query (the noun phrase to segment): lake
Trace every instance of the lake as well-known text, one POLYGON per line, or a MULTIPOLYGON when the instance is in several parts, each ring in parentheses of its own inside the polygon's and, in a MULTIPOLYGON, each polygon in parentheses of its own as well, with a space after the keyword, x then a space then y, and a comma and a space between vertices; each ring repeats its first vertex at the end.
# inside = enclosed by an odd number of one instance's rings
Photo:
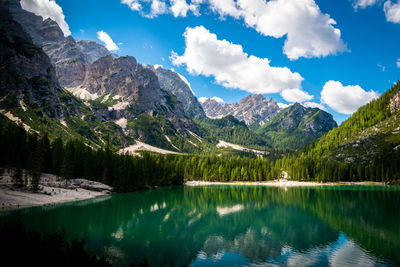
POLYGON ((312 188, 280 188, 257 186, 210 186, 200 187, 178 186, 125 194, 117 194, 90 200, 52 206, 36 207, 2 213, 0 219, 4 222, 22 221, 24 228, 48 232, 54 232, 65 228, 67 240, 86 238, 86 250, 91 254, 104 255, 114 264, 119 266, 137 263, 147 259, 151 266, 169 266, 171 261, 177 266, 185 265, 200 266, 383 266, 400 265, 400 187, 366 186, 336 186, 312 188))

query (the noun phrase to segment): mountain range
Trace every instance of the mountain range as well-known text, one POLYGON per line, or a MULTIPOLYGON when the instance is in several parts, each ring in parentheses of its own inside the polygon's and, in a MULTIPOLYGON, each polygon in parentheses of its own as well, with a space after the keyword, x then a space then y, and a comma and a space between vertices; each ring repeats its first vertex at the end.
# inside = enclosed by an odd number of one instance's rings
POLYGON ((231 115, 240 120, 242 120, 248 125, 256 124, 257 125, 262 125, 277 113, 280 109, 277 102, 271 98, 268 101, 262 94, 257 94, 253 95, 249 95, 238 102, 226 104, 219 104, 216 100, 212 99, 208 99, 201 104, 206 114, 210 118, 221 118, 225 116, 231 115))
POLYGON ((39 132, 46 132, 51 136, 80 138, 92 146, 101 147, 107 142, 117 149, 128 147, 135 144, 136 140, 158 147, 179 152, 199 152, 214 149, 219 140, 249 146, 263 146, 273 148, 297 148, 319 137, 337 125, 331 115, 321 110, 306 108, 298 104, 285 109, 280 109, 276 101, 260 95, 249 95, 237 103, 221 105, 212 99, 200 104, 187 80, 180 73, 157 66, 148 66, 140 63, 132 56, 120 57, 111 53, 103 46, 93 41, 77 40, 70 36, 65 37, 58 24, 50 19, 44 20, 40 17, 21 8, 19 0, 9 0, 9 10, 3 10, 6 19, 2 19, 2 60, 6 66, 2 71, 2 77, 7 77, 2 84, 0 93, 2 114, 39 132), (301 138, 300 142, 292 141, 301 138))

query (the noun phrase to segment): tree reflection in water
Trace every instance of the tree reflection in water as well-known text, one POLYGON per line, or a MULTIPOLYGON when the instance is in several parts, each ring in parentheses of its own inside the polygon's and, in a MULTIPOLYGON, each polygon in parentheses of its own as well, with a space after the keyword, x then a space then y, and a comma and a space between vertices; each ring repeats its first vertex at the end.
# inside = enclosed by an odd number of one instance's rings
POLYGON ((182 186, 156 189, 149 191, 115 195, 103 201, 89 201, 62 205, 51 208, 33 208, 7 213, 3 217, 6 221, 15 220, 22 220, 26 228, 44 231, 55 231, 66 228, 68 238, 86 238, 88 252, 99 255, 105 254, 107 258, 117 265, 137 263, 146 258, 150 264, 156 266, 169 265, 172 260, 176 266, 193 264, 194 266, 239 264, 247 265, 268 263, 282 265, 327 265, 340 266, 347 265, 358 266, 386 264, 400 264, 400 223, 400 212, 397 205, 400 201, 400 192, 398 188, 368 187, 290 188, 286 189, 256 186, 228 186, 186 187, 182 186))

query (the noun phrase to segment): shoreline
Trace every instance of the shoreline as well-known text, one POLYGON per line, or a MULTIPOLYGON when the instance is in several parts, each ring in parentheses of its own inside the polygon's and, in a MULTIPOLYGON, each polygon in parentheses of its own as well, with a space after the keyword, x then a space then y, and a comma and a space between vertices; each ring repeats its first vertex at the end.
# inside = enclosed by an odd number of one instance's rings
POLYGON ((281 180, 263 181, 251 182, 253 181, 242 181, 224 182, 202 181, 186 181, 183 185, 190 186, 200 186, 223 185, 236 185, 259 186, 282 187, 307 187, 330 186, 338 186, 349 185, 372 186, 385 186, 386 184, 382 182, 363 181, 361 182, 322 182, 300 181, 294 181, 282 179, 281 180))
MULTIPOLYGON (((49 174, 42 174, 40 182, 40 190, 35 193, 26 189, 14 187, 11 183, 11 177, 7 175, 0 176, 0 214, 3 212, 38 206, 51 206, 64 203, 94 199, 108 195, 113 190, 109 186, 96 182, 80 179, 75 179, 66 184, 64 180, 59 180, 56 176, 49 174)), ((225 185, 280 187, 284 188, 291 187, 310 187, 355 185, 364 186, 385 186, 386 184, 382 182, 373 182, 369 181, 357 182, 323 182, 301 181, 296 181, 281 179, 280 180, 264 181, 259 181, 255 182, 249 181, 218 182, 214 181, 188 181, 184 182, 183 186, 206 186, 225 185)))
POLYGON ((64 203, 92 199, 108 195, 113 189, 110 187, 101 183, 91 181, 83 179, 73 179, 67 183, 62 179, 50 174, 42 174, 40 180, 40 188, 37 192, 33 192, 25 188, 20 188, 13 186, 11 177, 9 173, 0 175, 0 213, 4 211, 16 210, 30 207, 41 206, 47 206, 64 203))
POLYGON ((47 195, 42 193, 35 193, 28 191, 19 190, 1 187, 0 190, 0 213, 14 210, 18 210, 26 208, 41 206, 50 206, 72 202, 79 201, 95 199, 101 197, 107 196, 109 193, 92 191, 83 189, 79 189, 73 193, 68 192, 64 192, 63 191, 64 195, 56 197, 47 195))

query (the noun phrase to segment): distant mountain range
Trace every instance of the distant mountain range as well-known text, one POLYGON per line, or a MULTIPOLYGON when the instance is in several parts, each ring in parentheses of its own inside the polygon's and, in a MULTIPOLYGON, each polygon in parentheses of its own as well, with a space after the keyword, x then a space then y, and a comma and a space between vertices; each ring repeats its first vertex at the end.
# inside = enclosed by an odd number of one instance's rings
POLYGON ((257 124, 262 125, 267 121, 280 110, 280 109, 276 101, 271 98, 268 100, 262 95, 258 94, 250 95, 244 98, 239 102, 227 104, 220 104, 213 99, 208 99, 201 104, 206 114, 210 118, 221 118, 225 116, 231 115, 240 120, 244 121, 248 125, 257 124))
POLYGON ((220 118, 230 115, 245 122, 248 127, 264 138, 264 142, 271 147, 278 148, 298 148, 321 136, 337 126, 331 114, 317 108, 307 108, 298 103, 291 105, 284 109, 279 108, 277 102, 271 98, 268 100, 260 94, 247 96, 237 103, 225 104, 218 104, 214 99, 209 99, 202 103, 203 109, 209 118, 220 118))
POLYGON ((238 103, 220 104, 212 99, 200 104, 186 79, 174 71, 157 67, 141 65, 133 56, 120 57, 111 53, 103 46, 93 41, 76 40, 71 36, 65 37, 56 22, 35 15, 22 9, 19 0, 9 0, 9 10, 1 10, 5 14, 2 18, 1 55, 4 66, 1 70, 0 105, 1 113, 17 122, 23 122, 27 127, 39 132, 46 132, 51 136, 69 137, 84 139, 91 146, 100 147, 105 145, 107 141, 116 148, 127 147, 134 144, 136 140, 155 146, 177 152, 203 152, 214 148, 219 140, 250 146, 262 146, 276 148, 297 148, 319 137, 337 125, 330 114, 316 108, 306 108, 298 104, 282 110, 272 98, 268 100, 263 95, 250 95, 244 98, 238 103))

